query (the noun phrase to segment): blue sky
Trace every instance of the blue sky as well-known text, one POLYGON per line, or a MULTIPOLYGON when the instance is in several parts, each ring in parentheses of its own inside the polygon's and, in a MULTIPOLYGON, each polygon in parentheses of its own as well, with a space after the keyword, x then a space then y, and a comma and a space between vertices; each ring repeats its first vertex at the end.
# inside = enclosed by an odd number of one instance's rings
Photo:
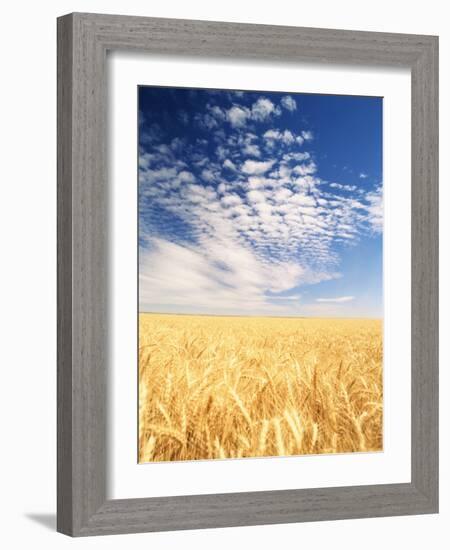
POLYGON ((382 317, 382 98, 372 97, 192 89, 185 88, 139 87, 139 311, 245 315, 382 317))

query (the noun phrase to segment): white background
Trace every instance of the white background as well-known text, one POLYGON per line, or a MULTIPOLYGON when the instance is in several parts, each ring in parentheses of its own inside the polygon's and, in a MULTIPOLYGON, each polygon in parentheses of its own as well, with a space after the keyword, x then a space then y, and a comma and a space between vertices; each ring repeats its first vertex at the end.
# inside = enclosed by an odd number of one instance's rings
POLYGON ((109 498, 129 498, 250 491, 410 482, 410 303, 411 299, 410 276, 410 166, 411 78, 409 70, 373 69, 358 67, 329 67, 306 64, 287 65, 240 62, 238 66, 230 60, 179 60, 160 56, 145 56, 119 52, 111 55, 108 61, 109 122, 114 131, 109 132, 109 170, 112 210, 112 260, 109 271, 114 276, 109 299, 112 307, 111 363, 108 380, 112 380, 108 401, 109 437, 108 457, 112 458, 109 470, 109 498), (137 148, 136 115, 138 110, 136 89, 138 84, 174 85, 273 90, 276 82, 276 90, 383 96, 384 270, 384 450, 376 453, 332 455, 215 461, 191 461, 137 465, 136 458, 137 367, 137 334, 136 317, 137 249, 129 244, 137 241, 137 208, 136 164, 137 148), (402 229, 397 226, 397 211, 404 211, 402 229))
MULTIPOLYGON (((56 173, 56 52, 55 16, 72 11, 84 11, 296 25, 362 30, 440 34, 441 98, 450 97, 450 31, 444 2, 430 0, 425 4, 416 0, 406 3, 381 0, 374 3, 347 0, 304 3, 281 0, 274 2, 246 2, 231 0, 226 2, 167 0, 161 3, 111 0, 106 4, 97 0, 30 2, 18 0, 3 7, 0 54, 2 74, 0 131, 1 135, 1 193, 0 208, 2 268, 0 289, 2 393, 0 401, 1 437, 1 490, 2 544, 7 548, 41 547, 46 548, 86 547, 139 549, 148 544, 155 548, 212 548, 247 547, 270 548, 293 544, 307 548, 390 548, 400 543, 407 548, 447 548, 450 513, 449 468, 450 459, 449 400, 448 345, 441 348, 441 514, 437 516, 371 519, 307 524, 153 534, 71 540, 54 532, 55 494, 55 385, 56 301, 55 297, 56 173)), ((448 101, 442 101, 441 106, 441 226, 441 282, 450 279, 450 221, 445 209, 450 197, 448 154, 450 143, 448 101)), ((448 286, 441 284, 441 333, 443 342, 450 328, 448 286)))

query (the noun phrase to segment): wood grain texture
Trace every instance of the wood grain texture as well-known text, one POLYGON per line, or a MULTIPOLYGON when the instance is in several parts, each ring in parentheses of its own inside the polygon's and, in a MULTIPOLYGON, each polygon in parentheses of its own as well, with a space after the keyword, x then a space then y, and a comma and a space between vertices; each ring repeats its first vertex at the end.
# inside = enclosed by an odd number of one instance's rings
POLYGON ((58 19, 58 531, 75 536, 294 522, 395 515, 432 513, 438 510, 438 198, 438 42, 437 37, 333 30, 87 14, 71 14, 58 19), (107 500, 106 412, 108 356, 108 186, 106 170, 106 51, 124 49, 159 54, 199 56, 222 56, 238 60, 244 58, 294 63, 299 61, 344 64, 384 65, 410 67, 412 76, 412 483, 401 484, 120 500, 107 500))
POLYGON ((437 510, 438 506, 438 315, 439 308, 438 285, 438 125, 438 43, 436 39, 422 53, 412 67, 412 217, 411 234, 412 256, 412 300, 411 304, 412 378, 412 479, 416 488, 431 499, 437 510))
POLYGON ((68 17, 58 20, 58 51, 57 66, 58 100, 57 141, 58 145, 57 164, 57 176, 58 180, 57 191, 58 216, 57 223, 57 276, 58 280, 57 299, 57 313, 58 317, 57 330, 57 390, 58 394, 57 413, 58 440, 57 451, 57 529, 64 532, 69 532, 72 524, 72 503, 73 499, 72 482, 72 445, 71 441, 72 411, 72 291, 71 287, 72 275, 71 243, 72 237, 71 225, 72 211, 71 175, 72 163, 72 102, 71 98, 72 80, 72 66, 70 55, 72 48, 72 20, 68 17))
POLYGON ((60 119, 58 142, 59 150, 59 217, 61 228, 59 236, 59 312, 62 328, 58 346, 60 350, 58 408, 60 412, 59 439, 63 455, 58 462, 58 475, 64 485, 58 496, 58 529, 73 534, 80 530, 106 500, 106 433, 107 313, 108 195, 106 172, 105 119, 106 89, 104 48, 77 16, 59 19, 58 38, 60 46, 59 65, 63 78, 59 79, 60 119), (62 457, 70 454, 70 461, 66 464, 62 457))

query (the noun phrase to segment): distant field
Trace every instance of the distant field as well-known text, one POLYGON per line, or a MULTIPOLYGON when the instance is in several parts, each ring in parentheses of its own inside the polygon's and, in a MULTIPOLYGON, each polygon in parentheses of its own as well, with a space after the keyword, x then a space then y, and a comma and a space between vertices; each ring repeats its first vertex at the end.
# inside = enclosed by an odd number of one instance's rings
POLYGON ((297 319, 260 317, 229 317, 141 314, 139 318, 139 461, 144 462, 371 451, 382 451, 382 322, 378 320, 297 319))

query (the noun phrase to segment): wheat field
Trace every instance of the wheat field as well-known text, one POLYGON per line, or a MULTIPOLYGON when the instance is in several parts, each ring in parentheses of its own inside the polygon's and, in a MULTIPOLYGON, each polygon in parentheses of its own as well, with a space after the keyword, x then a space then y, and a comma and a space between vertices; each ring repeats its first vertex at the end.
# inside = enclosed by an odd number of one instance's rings
POLYGON ((139 314, 139 462, 188 460, 377 451, 382 450, 382 321, 376 320, 252 317, 226 317, 183 315, 139 314))

